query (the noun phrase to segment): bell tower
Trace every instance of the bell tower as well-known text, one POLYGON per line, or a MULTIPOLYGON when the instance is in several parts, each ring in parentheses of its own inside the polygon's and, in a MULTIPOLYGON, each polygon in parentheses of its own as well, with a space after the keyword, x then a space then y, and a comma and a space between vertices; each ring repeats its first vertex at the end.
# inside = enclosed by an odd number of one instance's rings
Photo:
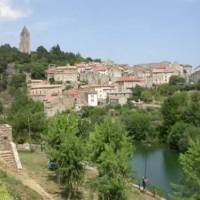
POLYGON ((20 37, 20 43, 19 48, 20 52, 28 54, 30 54, 30 33, 25 25, 21 32, 20 37))

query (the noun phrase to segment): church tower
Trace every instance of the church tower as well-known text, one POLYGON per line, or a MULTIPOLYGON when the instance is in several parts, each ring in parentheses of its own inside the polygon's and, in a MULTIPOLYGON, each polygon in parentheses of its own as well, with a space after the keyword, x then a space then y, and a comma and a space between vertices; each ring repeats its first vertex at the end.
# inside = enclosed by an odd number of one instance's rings
POLYGON ((21 32, 20 37, 20 44, 19 48, 20 52, 28 54, 30 54, 30 33, 26 27, 25 25, 21 32))

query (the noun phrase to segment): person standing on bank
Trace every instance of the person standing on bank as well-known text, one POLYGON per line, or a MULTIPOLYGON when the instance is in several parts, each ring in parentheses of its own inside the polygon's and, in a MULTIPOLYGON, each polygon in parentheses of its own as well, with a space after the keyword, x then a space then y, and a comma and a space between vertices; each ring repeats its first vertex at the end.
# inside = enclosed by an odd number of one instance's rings
POLYGON ((143 191, 145 191, 147 186, 148 181, 147 177, 143 177, 142 181, 143 191))

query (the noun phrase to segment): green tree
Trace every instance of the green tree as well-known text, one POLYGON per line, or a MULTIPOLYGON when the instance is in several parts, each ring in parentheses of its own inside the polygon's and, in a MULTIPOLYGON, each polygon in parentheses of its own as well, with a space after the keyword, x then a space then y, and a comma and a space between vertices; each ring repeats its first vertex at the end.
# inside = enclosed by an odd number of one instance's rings
POLYGON ((162 106, 161 111, 163 118, 163 129, 166 131, 162 132, 166 134, 170 132, 171 126, 172 126, 177 122, 183 119, 183 114, 185 111, 187 107, 188 103, 188 97, 187 93, 183 92, 167 98, 164 102, 162 106))
POLYGON ((16 95, 13 99, 13 101, 10 109, 8 115, 8 122, 12 125, 13 129, 13 136, 16 141, 20 143, 22 143, 26 141, 31 142, 30 139, 35 141, 39 141, 42 133, 45 130, 46 126, 46 117, 44 113, 44 108, 41 102, 34 102, 33 100, 28 98, 23 92, 17 91, 16 95))
POLYGON ((49 78, 49 80, 50 84, 54 84, 55 82, 55 81, 54 77, 53 77, 49 78))
POLYGON ((185 79, 184 78, 179 76, 174 75, 172 76, 171 76, 169 81, 169 85, 180 86, 184 85, 185 83, 185 79))
POLYGON ((200 174, 200 140, 194 140, 196 141, 191 141, 190 146, 186 153, 185 154, 181 154, 180 158, 180 162, 183 169, 184 177, 183 185, 185 186, 183 190, 181 191, 183 199, 188 199, 199 200, 200 194, 200 178, 199 180, 200 174))
POLYGON ((89 146, 91 160, 96 163, 99 171, 99 176, 97 179, 97 187, 99 194, 100 199, 107 199, 105 200, 113 199, 117 200, 122 199, 126 199, 125 191, 126 189, 126 178, 128 178, 129 170, 128 162, 133 154, 133 147, 129 140, 125 129, 121 126, 119 121, 115 121, 108 117, 107 116, 102 123, 96 124, 95 129, 90 135, 89 146))
POLYGON ((39 46, 36 51, 37 57, 39 59, 46 57, 48 57, 48 53, 49 54, 47 50, 42 46, 39 46))
POLYGON ((131 112, 133 113, 125 113, 122 117, 122 121, 124 124, 129 135, 132 139, 132 140, 136 140, 143 141, 147 140, 147 138, 151 136, 152 132, 153 132, 150 119, 149 116, 143 113, 135 112, 131 112))
POLYGON ((12 76, 10 81, 9 86, 16 89, 25 87, 26 81, 26 75, 22 73, 18 73, 12 76))
POLYGON ((68 198, 70 199, 71 195, 77 190, 77 187, 80 183, 83 177, 83 158, 84 154, 83 147, 81 139, 77 136, 79 131, 78 130, 78 121, 76 115, 71 113, 67 114, 61 113, 63 114, 58 114, 51 119, 48 125, 48 129, 47 133, 45 137, 46 141, 46 147, 47 153, 49 157, 55 164, 57 168, 56 171, 60 181, 60 183, 65 185, 68 192, 68 198))
POLYGON ((101 123, 105 117, 108 113, 108 110, 106 108, 96 107, 83 107, 81 111, 81 117, 84 118, 88 118, 91 122, 91 126, 95 127, 93 126, 97 123, 101 123))
POLYGON ((141 95, 142 93, 145 89, 142 87, 138 85, 137 84, 135 88, 132 88, 133 99, 136 101, 139 101, 137 100, 141 99, 141 95))
POLYGON ((165 84, 163 84, 158 87, 158 91, 161 95, 166 96, 171 96, 172 95, 177 91, 177 87, 173 85, 165 84))
POLYGON ((189 145, 189 143, 191 139, 195 139, 200 138, 200 128, 198 128, 192 125, 193 124, 188 124, 182 121, 177 121, 172 127, 170 132, 168 136, 168 140, 167 140, 171 147, 176 149, 180 152, 182 152, 186 151, 189 145))
POLYGON ((200 92, 191 92, 193 93, 188 93, 190 94, 190 98, 188 100, 188 106, 186 108, 184 114, 183 112, 183 117, 184 121, 188 122, 186 123, 191 123, 195 126, 200 127, 200 92))
POLYGON ((36 64, 32 67, 31 74, 31 78, 34 79, 45 79, 45 71, 47 68, 48 67, 47 64, 44 65, 40 63, 34 63, 36 64))
POLYGON ((124 185, 124 183, 121 178, 117 176, 117 173, 115 177, 110 177, 107 175, 103 176, 98 178, 98 181, 93 185, 98 189, 99 199, 102 200, 126 200, 127 198, 126 191, 124 185))
POLYGON ((153 101, 153 97, 150 91, 148 90, 144 90, 146 91, 142 91, 141 96, 141 100, 147 103, 149 103, 153 101))

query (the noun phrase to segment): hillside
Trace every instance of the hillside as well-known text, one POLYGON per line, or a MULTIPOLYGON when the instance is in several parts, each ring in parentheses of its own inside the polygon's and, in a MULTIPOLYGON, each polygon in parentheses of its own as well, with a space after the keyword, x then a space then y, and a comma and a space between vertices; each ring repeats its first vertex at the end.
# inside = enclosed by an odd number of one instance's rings
POLYGON ((23 200, 33 200, 38 199, 36 200, 41 200, 43 199, 41 195, 40 195, 34 190, 29 187, 24 185, 21 181, 15 178, 15 176, 10 174, 8 175, 5 171, 1 170, 0 171, 0 199, 7 200, 12 200, 16 199, 23 200))

